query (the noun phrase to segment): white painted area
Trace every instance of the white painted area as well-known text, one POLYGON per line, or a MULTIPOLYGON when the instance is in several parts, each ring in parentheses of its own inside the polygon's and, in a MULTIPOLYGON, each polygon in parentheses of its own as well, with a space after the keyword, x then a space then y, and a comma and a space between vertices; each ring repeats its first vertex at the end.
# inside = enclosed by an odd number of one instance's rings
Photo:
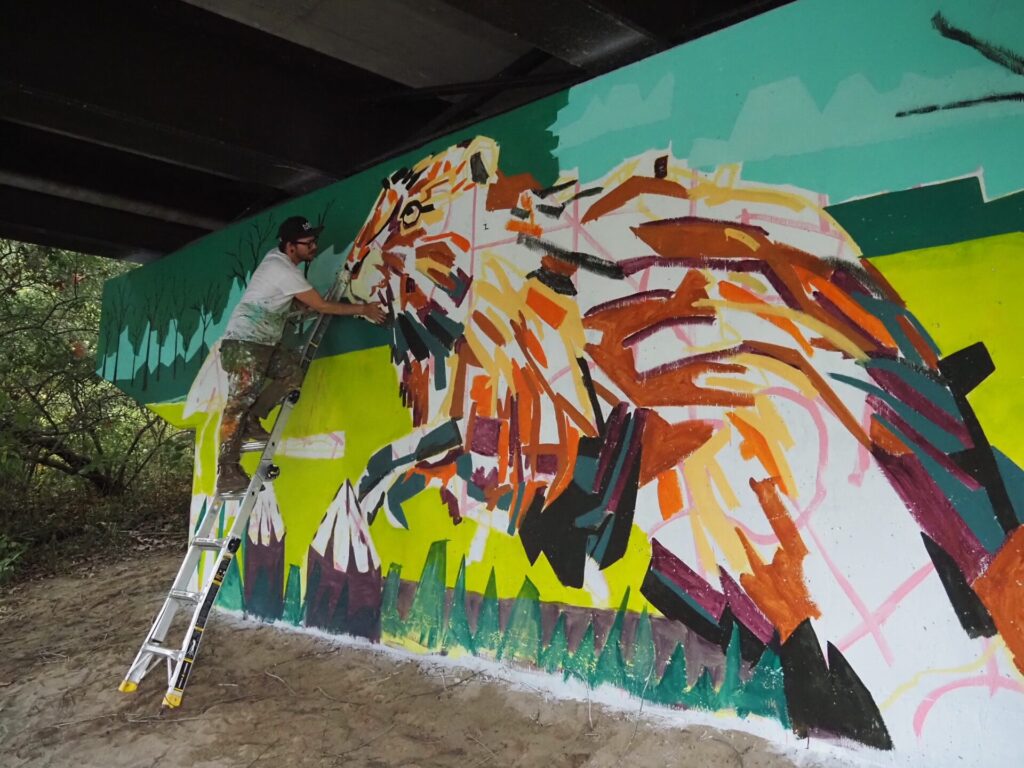
POLYGON ((222 367, 220 357, 220 351, 221 341, 214 344, 197 374, 190 388, 182 416, 184 420, 197 413, 211 413, 222 410, 227 400, 229 383, 227 374, 222 367))
POLYGON ((273 482, 267 481, 258 495, 248 523, 248 535, 250 542, 267 546, 283 540, 285 532, 284 524, 274 489, 273 482))
POLYGON ((345 454, 345 431, 335 431, 308 436, 287 438, 280 443, 277 454, 294 458, 311 459, 326 459, 331 460, 343 458, 345 454))
POLYGON ((356 571, 366 573, 372 568, 380 568, 380 559, 374 546, 365 514, 361 510, 351 483, 346 482, 330 504, 311 544, 311 548, 320 554, 325 555, 329 544, 333 543, 331 554, 335 569, 344 572, 349 572, 351 554, 356 571))

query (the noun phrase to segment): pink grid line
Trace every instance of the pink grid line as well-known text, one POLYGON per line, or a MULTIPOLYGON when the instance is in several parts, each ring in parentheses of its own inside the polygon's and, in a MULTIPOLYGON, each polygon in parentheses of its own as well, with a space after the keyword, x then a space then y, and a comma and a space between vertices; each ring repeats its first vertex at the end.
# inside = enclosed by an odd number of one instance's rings
POLYGON ((846 577, 833 561, 826 548, 812 527, 808 524, 805 529, 811 536, 822 558, 838 584, 862 618, 867 630, 873 637, 887 665, 892 666, 894 662, 894 655, 882 630, 880 623, 874 614, 869 611, 864 601, 856 590, 846 577))
POLYGON ((992 698, 999 689, 1024 694, 1024 684, 1000 674, 993 657, 983 674, 951 682, 935 689, 925 696, 915 713, 913 721, 914 734, 920 739, 929 713, 942 697, 958 689, 973 687, 988 687, 992 698))
MULTIPOLYGON (((875 623, 880 627, 892 615, 903 600, 934 571, 934 566, 929 563, 917 570, 894 590, 890 595, 872 614, 875 623)), ((855 644, 869 633, 870 628, 866 622, 853 630, 845 637, 837 643, 837 648, 844 652, 855 644)))

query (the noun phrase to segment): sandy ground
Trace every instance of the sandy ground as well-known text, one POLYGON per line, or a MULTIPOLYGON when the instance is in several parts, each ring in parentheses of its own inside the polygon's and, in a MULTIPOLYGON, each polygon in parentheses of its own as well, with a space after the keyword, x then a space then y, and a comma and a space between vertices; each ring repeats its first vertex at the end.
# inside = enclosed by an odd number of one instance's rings
MULTIPOLYGON (((438 667, 364 648, 348 646, 218 614, 213 617, 181 709, 163 712, 159 705, 166 679, 161 667, 151 672, 135 695, 119 694, 116 689, 178 565, 179 554, 164 554, 19 586, 0 595, 0 766, 162 766, 284 766, 451 767, 520 766, 595 768, 606 766, 696 766, 712 768, 768 768, 794 765, 755 736, 700 726, 668 728, 637 712, 612 711, 585 701, 559 700, 531 690, 516 689, 479 671, 438 667)), ((800 765, 825 765, 810 755, 800 765)))

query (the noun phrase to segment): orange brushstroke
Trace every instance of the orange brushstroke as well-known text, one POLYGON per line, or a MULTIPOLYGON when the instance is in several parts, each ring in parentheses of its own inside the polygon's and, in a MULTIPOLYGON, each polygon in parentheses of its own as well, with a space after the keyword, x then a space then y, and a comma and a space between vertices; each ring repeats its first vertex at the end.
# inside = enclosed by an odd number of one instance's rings
POLYGON ((568 486, 572 479, 578 452, 580 434, 569 425, 564 415, 559 414, 558 418, 559 424, 558 428, 560 439, 557 447, 558 459, 558 468, 550 486, 550 491, 547 497, 545 506, 550 505, 568 486))
POLYGON ((430 381, 430 374, 428 366, 415 359, 405 367, 403 400, 405 406, 411 409, 415 427, 423 424, 428 416, 430 381))
POLYGON ((792 496, 792 489, 788 488, 765 436, 758 430, 741 418, 738 414, 731 412, 727 414, 729 420, 740 433, 743 439, 740 444, 740 455, 746 459, 757 459, 772 478, 778 482, 784 493, 788 496, 792 496))
POLYGON ((859 327, 883 344, 892 348, 896 348, 897 344, 881 321, 861 307, 851 296, 834 284, 800 267, 793 267, 805 285, 818 291, 859 327))
POLYGON ((455 232, 449 231, 422 238, 423 243, 431 243, 440 240, 449 240, 464 252, 468 252, 470 245, 469 239, 455 232))
POLYGON ((896 456, 902 456, 911 453, 910 449, 895 435, 886 427, 874 418, 870 420, 869 433, 871 439, 874 444, 891 455, 896 456))
POLYGON ((682 494, 676 470, 673 468, 659 474, 657 480, 659 506, 662 518, 668 520, 683 508, 682 494))
POLYGON ((508 176, 497 170, 497 180, 487 187, 486 209, 490 211, 511 209, 516 206, 520 195, 524 191, 539 188, 539 182, 529 173, 508 176))
MULTIPOLYGON (((765 314, 760 316, 792 337, 807 355, 813 355, 813 348, 795 323, 787 318, 774 316, 765 314)), ((721 281, 718 285, 720 295, 726 300, 750 304, 768 306, 768 304, 751 292, 726 281, 721 281)))
POLYGON ((543 294, 534 287, 530 287, 527 292, 526 300, 526 304, 538 314, 547 324, 556 329, 560 327, 565 319, 567 313, 566 309, 559 305, 543 294))
POLYGON ((997 553, 985 573, 975 580, 973 587, 992 617, 997 629, 1011 652, 1018 670, 1024 673, 1024 527, 1019 527, 1013 531, 997 553))
POLYGON ((472 321, 475 326, 480 328, 491 341, 499 347, 504 345, 504 340, 499 331, 489 318, 479 311, 474 311, 471 316, 472 321))
POLYGON ((624 343, 626 338, 651 328, 662 322, 691 317, 705 318, 715 316, 711 309, 693 307, 696 301, 707 299, 707 280, 699 271, 689 271, 671 298, 648 297, 622 305, 593 311, 583 318, 584 328, 601 331, 601 342, 587 344, 585 348, 593 360, 635 404, 642 407, 671 406, 698 404, 728 406, 753 405, 752 395, 704 387, 697 384, 697 378, 706 373, 744 373, 746 369, 739 365, 712 361, 696 361, 657 373, 642 373, 637 370, 633 350, 624 343))
POLYGON ((482 417, 492 417, 492 407, 493 397, 491 385, 489 377, 482 375, 478 375, 473 378, 473 382, 471 386, 470 395, 475 405, 474 410, 482 417))
POLYGON ((428 268, 423 270, 432 281, 440 287, 449 291, 454 291, 456 286, 455 280, 449 275, 432 268, 428 268))
POLYGON ((439 479, 443 486, 447 486, 448 483, 456 477, 456 466, 455 462, 451 461, 446 463, 432 466, 418 466, 412 471, 424 477, 428 484, 433 479, 439 479))
POLYGON ((593 203, 582 218, 581 223, 585 224, 621 207, 630 201, 643 194, 651 194, 682 199, 688 199, 687 190, 679 184, 668 179, 635 176, 628 179, 621 184, 599 198, 593 203))
POLYGON ((746 343, 748 349, 786 364, 802 372, 831 410, 849 432, 853 436, 865 447, 870 449, 873 443, 857 419, 850 411, 825 379, 814 368, 809 361, 795 350, 759 341, 750 341, 746 343))
POLYGON ((741 529, 736 529, 751 566, 752 573, 740 575, 740 582, 748 594, 779 631, 781 641, 785 642, 796 628, 806 619, 821 616, 820 611, 810 597, 803 575, 802 562, 808 551, 796 527, 788 515, 778 495, 775 480, 758 481, 751 479, 750 486, 757 495, 761 506, 780 544, 770 564, 765 564, 741 529))
POLYGON ((752 255, 748 250, 738 251, 735 244, 735 233, 731 237, 729 231, 741 232, 757 245, 756 260, 761 262, 795 300, 795 308, 840 331, 855 345, 863 350, 876 349, 878 344, 853 324, 833 315, 807 294, 804 285, 794 272, 798 266, 810 274, 817 274, 826 277, 834 267, 809 253, 769 240, 766 231, 756 226, 684 217, 680 219, 649 222, 632 228, 635 234, 661 257, 668 260, 690 262, 696 266, 705 264, 708 259, 720 259, 726 261, 751 261, 752 255))
POLYGON ((523 233, 536 237, 540 237, 543 233, 543 228, 536 224, 516 219, 512 219, 506 222, 505 227, 508 231, 523 233))
POLYGON ((416 249, 416 258, 417 262, 434 262, 441 266, 449 268, 454 265, 456 258, 455 254, 447 243, 443 242, 437 242, 419 246, 416 249))
POLYGON ((712 425, 699 421, 687 421, 671 424, 653 410, 647 414, 642 437, 641 463, 639 481, 642 486, 674 467, 681 461, 706 443, 711 437, 714 431, 712 425))
POLYGON ((450 418, 460 419, 465 415, 464 402, 466 391, 466 378, 469 362, 464 352, 469 347, 463 338, 457 342, 455 359, 455 369, 449 411, 450 418))
POLYGON ((542 345, 533 332, 529 330, 525 330, 522 335, 525 346, 528 351, 540 365, 546 368, 548 364, 542 345))

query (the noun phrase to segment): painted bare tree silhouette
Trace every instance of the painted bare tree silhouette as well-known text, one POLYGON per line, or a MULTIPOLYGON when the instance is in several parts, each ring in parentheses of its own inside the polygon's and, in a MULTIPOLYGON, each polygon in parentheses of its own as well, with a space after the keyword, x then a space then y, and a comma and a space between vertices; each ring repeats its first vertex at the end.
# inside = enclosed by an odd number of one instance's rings
MULTIPOLYGON (((932 26, 944 37, 972 48, 986 58, 1007 69, 1014 74, 1024 76, 1024 56, 1008 49, 977 38, 972 33, 951 24, 939 11, 932 18, 932 26)), ((986 94, 973 98, 917 107, 897 112, 896 117, 906 117, 948 110, 968 108, 996 102, 1024 102, 1024 90, 1018 91, 986 94)))

